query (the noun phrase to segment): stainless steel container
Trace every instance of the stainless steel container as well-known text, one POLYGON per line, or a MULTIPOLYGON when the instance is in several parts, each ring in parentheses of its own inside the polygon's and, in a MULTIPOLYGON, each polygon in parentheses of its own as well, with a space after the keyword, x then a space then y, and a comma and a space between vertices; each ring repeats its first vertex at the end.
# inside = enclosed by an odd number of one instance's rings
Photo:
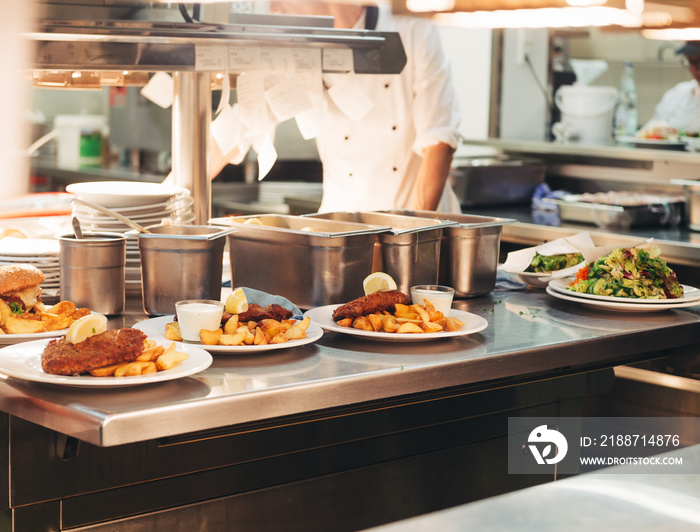
POLYGON ((391 213, 430 219, 448 220, 455 224, 444 228, 440 249, 439 274, 438 284, 450 286, 455 289, 455 296, 464 298, 481 296, 492 291, 495 285, 499 255, 500 241, 503 225, 518 223, 513 219, 461 214, 450 214, 427 211, 396 210, 391 213))
POLYGON ((530 202, 533 193, 538 184, 544 182, 545 176, 545 164, 540 161, 527 159, 513 159, 506 157, 481 156, 455 159, 450 174, 450 182, 462 206, 517 204, 525 204, 530 202))
POLYGON ((307 215, 308 218, 319 218, 331 220, 387 226, 392 229, 376 235, 373 254, 372 271, 383 271, 390 275, 396 282, 399 290, 408 294, 411 286, 421 284, 436 284, 438 280, 441 240, 444 228, 455 223, 448 220, 435 218, 431 220, 387 212, 332 212, 307 215))
POLYGON ((189 299, 210 299, 219 300, 221 295, 223 260, 223 253, 226 242, 225 236, 229 235, 234 230, 210 226, 173 225, 148 227, 151 233, 138 233, 138 240, 141 263, 143 306, 145 312, 151 315, 175 314, 175 303, 180 300, 189 299))
POLYGON ((212 219, 209 223, 235 227, 237 231, 229 235, 229 250, 233 285, 249 287, 284 296, 302 308, 310 308, 328 304, 343 303, 363 295, 362 281, 372 270, 372 251, 376 234, 385 231, 390 228, 361 224, 308 218, 297 216, 268 214, 264 215, 212 219), (248 223, 253 219, 263 225, 248 223))
POLYGON ((58 238, 60 245, 59 259, 60 271, 59 289, 61 299, 73 301, 78 307, 86 307, 95 312, 107 315, 114 315, 123 312, 125 305, 125 283, 126 237, 118 233, 92 233, 86 232, 80 240, 72 234, 64 235, 58 238))

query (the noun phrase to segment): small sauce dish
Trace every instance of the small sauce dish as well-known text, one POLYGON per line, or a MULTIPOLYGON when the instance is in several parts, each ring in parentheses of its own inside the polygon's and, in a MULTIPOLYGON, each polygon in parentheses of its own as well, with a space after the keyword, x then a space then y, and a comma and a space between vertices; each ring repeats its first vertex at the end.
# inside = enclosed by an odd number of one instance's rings
POLYGON ((185 300, 179 301, 175 304, 177 317, 179 324, 182 338, 186 342, 200 343, 200 329, 215 330, 220 329, 224 306, 224 302, 214 300, 196 299, 194 300, 185 300))
POLYGON ((435 310, 442 312, 444 316, 449 316, 455 291, 453 288, 441 285, 418 285, 410 288, 411 297, 414 304, 424 305, 427 300, 435 307, 435 310))

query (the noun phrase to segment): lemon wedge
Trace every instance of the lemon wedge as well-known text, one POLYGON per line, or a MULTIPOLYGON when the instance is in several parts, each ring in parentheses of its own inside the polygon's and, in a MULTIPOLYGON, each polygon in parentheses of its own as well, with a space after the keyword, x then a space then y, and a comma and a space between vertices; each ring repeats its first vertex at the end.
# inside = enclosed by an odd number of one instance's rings
POLYGON ((363 282, 363 287, 365 295, 369 295, 373 293, 384 291, 395 290, 397 289, 397 284, 391 276, 383 272, 374 272, 365 278, 363 282))
POLYGON ((230 314, 239 314, 248 311, 248 304, 247 299, 245 293, 240 287, 233 290, 231 294, 227 298, 225 305, 225 310, 230 314))
POLYGON ((70 325, 65 338, 68 343, 76 344, 84 341, 88 338, 92 336, 106 331, 107 318, 105 316, 97 314, 91 314, 80 318, 70 325))

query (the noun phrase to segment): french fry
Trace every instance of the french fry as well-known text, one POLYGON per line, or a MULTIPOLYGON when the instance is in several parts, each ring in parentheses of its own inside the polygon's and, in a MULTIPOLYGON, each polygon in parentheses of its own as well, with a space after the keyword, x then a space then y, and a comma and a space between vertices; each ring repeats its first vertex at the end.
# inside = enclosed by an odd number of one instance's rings
POLYGON ((390 314, 386 314, 382 316, 382 331, 389 333, 395 333, 399 326, 394 316, 390 314))
POLYGON ((429 333, 439 332, 439 331, 443 330, 443 328, 440 324, 430 321, 423 323, 419 325, 423 330, 424 332, 429 333))
POLYGON ((12 316, 12 312, 9 306, 4 300, 0 300, 0 326, 4 326, 4 322, 7 318, 12 316))
POLYGON ((280 333, 282 329, 280 324, 277 320, 271 319, 263 319, 258 322, 258 326, 263 332, 267 334, 270 339, 280 333))
POLYGON ((226 335, 230 335, 234 334, 237 330, 239 326, 239 318, 238 314, 234 314, 228 319, 224 325, 224 329, 223 330, 226 335))
POLYGON ((446 331, 456 331, 465 325, 465 324, 456 318, 451 317, 447 317, 442 320, 440 324, 446 331))
POLYGON ((256 327, 255 332, 254 338, 253 345, 267 345, 269 342, 269 336, 264 332, 260 328, 256 327))
POLYGON ((281 332, 271 339, 270 340, 270 344, 275 344, 284 343, 288 341, 288 340, 284 332, 281 332))
POLYGON ((177 341, 183 341, 180 330, 179 322, 171 322, 166 324, 166 328, 165 337, 170 340, 177 341))
POLYGON ((155 364, 158 370, 164 371, 170 369, 174 367, 188 358, 190 358, 188 354, 176 350, 172 350, 167 353, 162 355, 156 359, 155 364))
POLYGON ((294 324, 294 325, 299 327, 303 330, 306 331, 308 328, 310 324, 310 319, 309 317, 305 317, 305 318, 294 324))
POLYGON ((121 364, 112 365, 94 369, 89 372, 92 376, 98 377, 102 377, 113 376, 116 370, 121 364))
POLYGON ((41 320, 27 319, 19 317, 9 316, 4 319, 3 327, 7 333, 14 334, 31 334, 45 331, 45 325, 41 320))
POLYGON ((369 321, 366 316, 361 316, 354 319, 352 327, 356 329, 364 330, 369 331, 374 331, 373 327, 369 321))
POLYGON ((412 305, 412 307, 418 315, 423 323, 428 323, 431 321, 428 312, 422 306, 418 305, 412 305))
MULTIPOLYGON (((246 337, 246 332, 236 332, 232 334, 224 334, 220 336, 218 341, 219 345, 234 346, 243 345, 246 337)), ((246 327, 246 331, 249 332, 246 327)))
POLYGON ((114 377, 136 376, 148 373, 154 373, 156 370, 156 363, 148 361, 135 361, 119 365, 114 372, 114 377))
POLYGON ((372 326, 374 331, 379 331, 381 330, 383 326, 383 322, 381 317, 377 314, 371 314, 366 316, 368 320, 372 326))
POLYGON ((405 322, 407 323, 402 323, 396 331, 396 333, 400 334, 409 333, 424 333, 423 329, 415 323, 409 322, 405 322))
POLYGON ((153 361, 163 354, 165 350, 163 346, 155 346, 145 350, 136 360, 139 361, 144 361, 146 362, 153 361))
POLYGON ((76 310, 76 305, 70 301, 64 300, 56 304, 51 307, 45 312, 56 315, 65 314, 72 315, 76 310))
POLYGON ((223 331, 220 327, 219 329, 212 331, 204 329, 200 329, 200 340, 202 344, 207 345, 217 345, 220 337, 223 335, 223 331))
POLYGON ((289 329, 283 333, 287 340, 292 340, 301 339, 306 337, 306 331, 300 323, 293 326, 289 329))
POLYGON ((351 327, 353 322, 353 318, 347 317, 349 318, 344 318, 336 322, 339 326, 346 327, 351 327))

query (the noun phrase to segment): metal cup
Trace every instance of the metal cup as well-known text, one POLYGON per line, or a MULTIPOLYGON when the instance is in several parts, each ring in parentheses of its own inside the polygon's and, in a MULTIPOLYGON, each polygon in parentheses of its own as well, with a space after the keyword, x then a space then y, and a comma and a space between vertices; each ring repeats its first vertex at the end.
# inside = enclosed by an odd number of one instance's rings
POLYGON ((73 301, 78 307, 86 307, 93 311, 108 315, 114 315, 123 312, 125 307, 125 283, 126 237, 118 233, 85 233, 81 240, 71 234, 59 236, 60 248, 59 260, 60 268, 60 299, 73 301))

